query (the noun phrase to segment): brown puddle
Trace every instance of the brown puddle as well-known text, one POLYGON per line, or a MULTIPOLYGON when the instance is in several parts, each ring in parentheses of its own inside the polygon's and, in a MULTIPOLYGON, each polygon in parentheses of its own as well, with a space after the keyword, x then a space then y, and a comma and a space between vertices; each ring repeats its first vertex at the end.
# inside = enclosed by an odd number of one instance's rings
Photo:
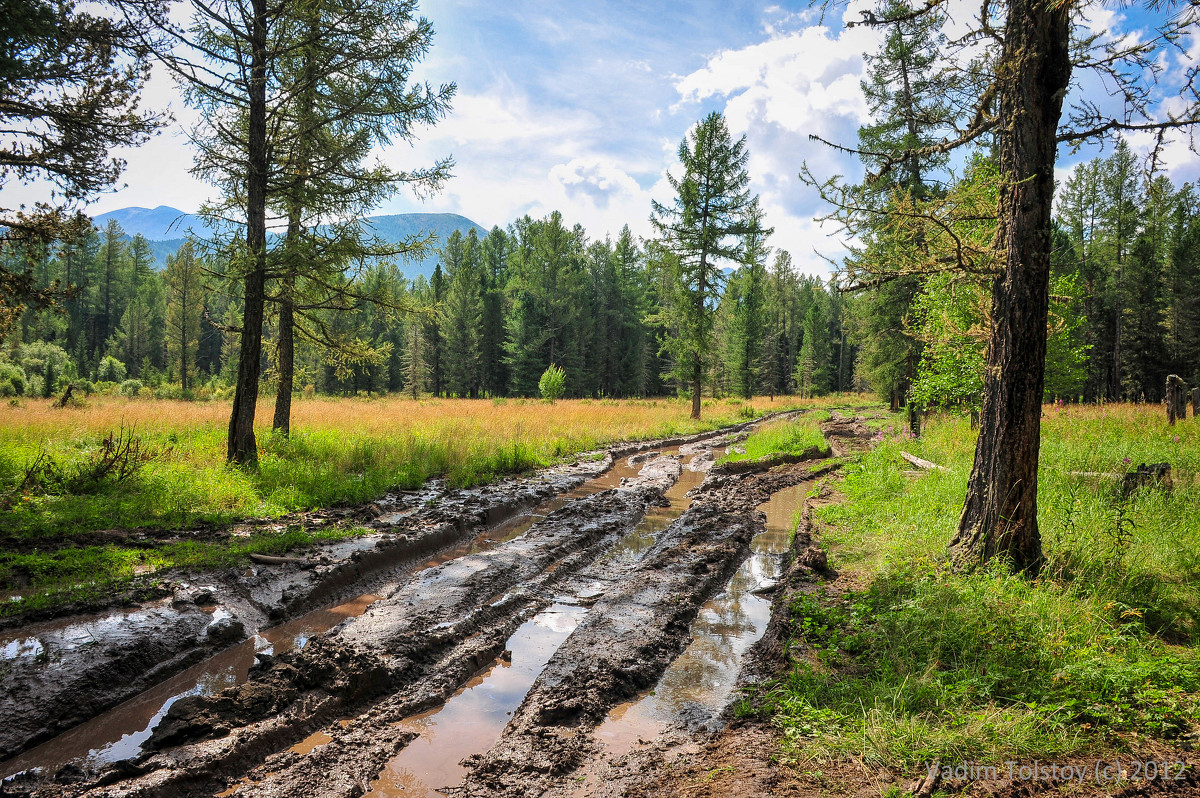
MULTIPOLYGON (((470 755, 487 751, 499 738, 513 711, 518 707, 546 663, 588 611, 570 602, 594 598, 602 593, 605 585, 597 580, 571 596, 559 597, 556 603, 522 626, 505 644, 513 656, 510 662, 499 661, 487 672, 472 679, 441 708, 414 716, 403 722, 419 734, 382 771, 367 794, 382 797, 417 796, 429 798, 446 794, 439 789, 457 785, 468 771, 458 763, 470 755)), ((652 507, 636 526, 601 557, 634 560, 652 545, 658 533, 669 525, 692 503, 686 493, 701 482, 706 474, 685 468, 677 482, 665 492, 669 507, 652 507)), ((601 478, 586 484, 566 495, 575 498, 619 486, 622 477, 635 477, 648 457, 644 456, 631 466, 626 458, 601 478)), ((310 749, 320 743, 313 736, 301 744, 310 749)), ((661 452, 668 455, 677 454, 677 447, 661 452)))
MULTIPOLYGON (((279 626, 261 631, 258 635, 197 664, 113 708, 0 765, 0 779, 37 767, 53 771, 70 761, 86 760, 99 765, 134 758, 141 753, 140 747, 176 700, 189 695, 210 694, 245 681, 259 651, 279 654, 297 645, 303 647, 311 637, 322 634, 347 618, 360 616, 379 596, 367 594, 335 607, 313 611, 279 626)), ((572 500, 618 486, 623 478, 636 476, 643 464, 629 465, 629 458, 620 458, 608 471, 524 513, 508 519, 465 542, 446 550, 414 567, 413 571, 424 570, 468 554, 484 551, 522 535, 536 522, 572 500)), ((3 640, 0 660, 40 655, 42 643, 36 636, 3 640)), ((92 641, 104 618, 83 623, 92 641)))
POLYGON ((607 758, 623 755, 641 741, 650 741, 674 722, 704 726, 728 705, 747 650, 763 635, 770 618, 771 598, 754 595, 751 591, 773 584, 780 576, 780 555, 788 549, 796 515, 810 486, 804 483, 773 494, 770 500, 759 507, 767 516, 767 530, 753 538, 751 556, 740 566, 723 592, 703 605, 691 628, 693 639, 686 650, 667 668, 654 690, 637 701, 616 706, 596 732, 596 739, 604 746, 607 758))
POLYGON ((365 594, 341 605, 311 612, 279 626, 269 629, 186 670, 98 716, 0 765, 0 777, 5 777, 36 767, 53 770, 68 762, 83 759, 95 764, 109 763, 136 757, 140 752, 140 747, 174 702, 184 696, 214 693, 245 680, 258 652, 278 654, 296 647, 302 647, 314 636, 322 634, 346 619, 361 615, 379 596, 365 594))
POLYGON ((586 612, 583 607, 555 603, 521 626, 506 643, 512 655, 510 661, 498 660, 488 671, 473 678, 440 708, 408 718, 400 723, 419 733, 385 768, 373 783, 368 794, 381 798, 443 795, 438 789, 457 784, 467 771, 457 763, 466 756, 487 750, 499 737, 512 712, 517 708, 548 660, 575 628, 586 612))

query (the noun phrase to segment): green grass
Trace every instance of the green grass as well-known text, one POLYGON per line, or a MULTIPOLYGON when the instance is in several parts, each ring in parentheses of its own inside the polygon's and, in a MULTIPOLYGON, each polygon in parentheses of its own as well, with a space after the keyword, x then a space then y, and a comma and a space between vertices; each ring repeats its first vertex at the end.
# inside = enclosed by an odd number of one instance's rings
POLYGON ((332 526, 312 531, 297 527, 279 531, 259 531, 207 541, 175 541, 155 546, 129 547, 112 545, 71 547, 28 554, 4 554, 0 571, 5 577, 18 572, 41 589, 22 599, 0 605, 0 618, 72 602, 103 603, 113 591, 129 588, 136 583, 140 591, 153 592, 159 583, 153 574, 172 568, 207 570, 234 566, 245 561, 251 553, 279 555, 314 543, 335 541, 358 536, 365 531, 357 528, 332 526))
POLYGON ((800 455, 814 447, 828 455, 829 447, 819 427, 820 423, 830 419, 830 414, 823 410, 810 412, 794 420, 768 422, 763 424, 748 437, 743 446, 745 452, 733 452, 721 458, 718 462, 733 462, 747 460, 755 460, 774 455, 800 455))
POLYGON ((1200 722, 1200 589, 1200 485, 1200 423, 1168 428, 1157 408, 1051 409, 1044 423, 1038 513, 1048 565, 1036 581, 1011 574, 1003 563, 967 575, 949 570, 945 553, 960 513, 975 444, 967 423, 958 419, 931 419, 921 442, 884 433, 877 447, 849 469, 843 487, 846 501, 819 511, 834 568, 852 575, 863 589, 801 598, 791 608, 792 634, 799 647, 788 673, 758 699, 783 732, 787 756, 794 760, 851 759, 910 772, 928 761, 998 763, 1010 759, 1048 758, 1134 748, 1143 737, 1174 739, 1200 722), (1071 471, 1123 472, 1139 462, 1171 462, 1175 490, 1145 489, 1122 499, 1118 481, 1072 475, 1071 471), (950 471, 905 477, 901 449, 948 466, 950 471))
MULTIPOLYGON (((131 546, 95 545, 89 535, 100 529, 146 530, 152 534, 205 524, 228 525, 247 518, 276 518, 296 511, 369 502, 396 488, 416 488, 432 477, 444 477, 451 486, 471 486, 567 460, 618 441, 665 437, 701 432, 795 405, 790 401, 705 400, 702 420, 689 419, 690 403, 672 399, 621 401, 570 400, 551 404, 528 400, 411 400, 399 398, 298 401, 293 409, 293 435, 285 439, 258 428, 260 467, 254 472, 225 465, 227 407, 217 403, 128 400, 101 396, 80 407, 55 411, 48 402, 31 401, 0 407, 0 590, 16 590, 17 601, 0 601, 0 617, 71 600, 97 600, 126 585, 153 582, 153 573, 172 567, 217 567, 243 559, 253 545, 288 549, 311 541, 303 535, 219 541, 193 550, 151 540, 131 546), (142 448, 140 467, 123 479, 93 473, 104 457, 106 437, 117 429, 133 434, 142 448)), ((260 419, 270 420, 269 410, 259 407, 260 419)))

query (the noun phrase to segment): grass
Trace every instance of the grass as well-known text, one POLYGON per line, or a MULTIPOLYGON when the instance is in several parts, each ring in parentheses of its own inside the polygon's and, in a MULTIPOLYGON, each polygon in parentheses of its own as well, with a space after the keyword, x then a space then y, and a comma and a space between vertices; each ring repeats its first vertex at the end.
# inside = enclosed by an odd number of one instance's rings
POLYGON ((0 543, 0 587, 18 588, 16 600, 0 603, 0 617, 69 599, 100 595, 137 577, 175 566, 215 567, 239 560, 251 551, 282 552, 314 540, 302 530, 192 546, 149 542, 136 546, 94 545, 92 532, 117 528, 156 531, 191 528, 203 523, 228 524, 247 518, 275 518, 294 511, 372 501, 392 489, 417 487, 432 477, 444 477, 452 486, 470 486, 562 461, 617 441, 658 438, 704 431, 795 406, 787 400, 706 400, 702 421, 689 419, 690 403, 671 399, 641 401, 573 400, 547 404, 536 400, 366 399, 307 399, 293 404, 292 436, 283 438, 269 434, 270 406, 265 401, 258 409, 260 466, 256 473, 225 465, 228 404, 96 397, 81 407, 54 409, 49 401, 31 400, 0 407, 0 543), (95 473, 120 429, 140 447, 128 477, 95 473))
POLYGON ((844 484, 845 502, 821 510, 823 541, 832 548, 832 564, 861 589, 803 597, 791 606, 792 633, 800 645, 789 672, 759 699, 783 732, 787 756, 794 760, 852 760, 911 772, 927 762, 997 764, 1011 759, 1054 758, 1134 749, 1147 738, 1174 739, 1195 729, 1200 716, 1200 590, 1200 421, 1168 427, 1160 407, 1046 408, 1039 482, 1039 521, 1048 563, 1037 580, 1012 575, 1003 563, 969 574, 949 570, 944 552, 958 520, 973 455, 974 437, 964 420, 931 419, 920 442, 881 432, 878 446, 849 469, 844 484), (1171 462, 1175 489, 1147 488, 1123 498, 1117 481, 1069 472, 1124 472, 1142 462, 1171 462), (900 449, 948 466, 949 471, 906 477, 900 449))
POLYGON ((743 444, 744 452, 733 452, 721 458, 719 462, 732 462, 746 460, 754 460, 773 455, 800 455, 809 449, 816 448, 828 454, 829 447, 819 427, 820 423, 830 419, 829 411, 815 410, 793 420, 767 422, 754 431, 743 444))

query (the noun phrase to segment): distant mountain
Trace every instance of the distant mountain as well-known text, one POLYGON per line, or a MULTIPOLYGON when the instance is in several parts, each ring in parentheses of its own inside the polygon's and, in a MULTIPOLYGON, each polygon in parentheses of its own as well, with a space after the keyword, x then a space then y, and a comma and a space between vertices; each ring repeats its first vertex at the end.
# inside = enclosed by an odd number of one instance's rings
MULTIPOLYGON (((136 207, 125 208, 94 216, 96 227, 103 228, 110 219, 115 219, 130 237, 140 233, 149 241, 159 268, 165 267, 166 256, 174 253, 184 242, 190 229, 200 236, 208 230, 200 218, 168 206, 159 206, 152 209, 136 207)), ((486 228, 458 214, 411 213, 369 217, 368 221, 373 231, 386 242, 395 243, 422 232, 432 232, 438 236, 438 247, 444 244, 451 233, 459 229, 464 235, 472 228, 482 237, 487 234, 486 228)), ((418 275, 431 276, 438 259, 436 250, 423 260, 415 263, 402 263, 401 268, 407 277, 414 280, 418 275)))

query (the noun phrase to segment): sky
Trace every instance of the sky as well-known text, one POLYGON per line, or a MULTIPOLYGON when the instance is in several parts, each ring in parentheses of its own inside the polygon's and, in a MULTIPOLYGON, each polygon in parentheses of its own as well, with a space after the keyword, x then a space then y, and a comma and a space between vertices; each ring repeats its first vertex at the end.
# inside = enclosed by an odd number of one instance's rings
MULTIPOLYGON (((436 28, 432 50, 416 75, 434 84, 455 81, 458 89, 451 114, 437 125, 420 131, 418 142, 392 145, 381 156, 399 168, 415 168, 452 155, 456 174, 440 194, 422 201, 405 193, 380 206, 375 213, 454 212, 485 226, 505 226, 525 213, 538 218, 559 209, 568 225, 580 222, 593 240, 616 235, 626 223, 636 235, 650 236, 651 198, 668 203, 673 195, 665 173, 680 174, 677 151, 688 130, 711 110, 724 112, 733 136, 746 135, 752 190, 759 195, 775 248, 789 250, 799 271, 825 275, 846 250, 834 227, 813 220, 829 210, 797 176, 805 161, 817 176, 862 177, 858 161, 809 139, 810 134, 853 145, 859 127, 870 119, 860 86, 864 69, 863 53, 877 48, 880 33, 865 27, 846 28, 843 23, 874 3, 851 0, 823 16, 806 2, 752 2, 748 0, 697 0, 693 2, 640 2, 633 0, 438 0, 419 9, 436 28)), ((190 175, 191 151, 183 129, 195 119, 166 75, 155 75, 142 106, 171 109, 179 121, 136 151, 120 153, 129 162, 120 190, 99 197, 88 209, 93 215, 124 207, 168 205, 192 213, 213 190, 190 175)), ((1140 27, 1136 12, 1094 3, 1085 24, 1104 35, 1140 27)), ((1200 177, 1200 161, 1181 141, 1167 149, 1168 172, 1179 181, 1200 177)), ((1168 74, 1176 74, 1198 58, 1195 48, 1165 55, 1168 74)), ((1101 100, 1109 89, 1084 75, 1072 91, 1101 100)), ((1060 155, 1060 177, 1075 163, 1096 154, 1094 149, 1060 155)), ((1143 152, 1152 142, 1147 136, 1132 139, 1143 152)), ((20 201, 43 198, 30 186, 20 201)), ((963 2, 963 18, 979 4, 963 2)))

